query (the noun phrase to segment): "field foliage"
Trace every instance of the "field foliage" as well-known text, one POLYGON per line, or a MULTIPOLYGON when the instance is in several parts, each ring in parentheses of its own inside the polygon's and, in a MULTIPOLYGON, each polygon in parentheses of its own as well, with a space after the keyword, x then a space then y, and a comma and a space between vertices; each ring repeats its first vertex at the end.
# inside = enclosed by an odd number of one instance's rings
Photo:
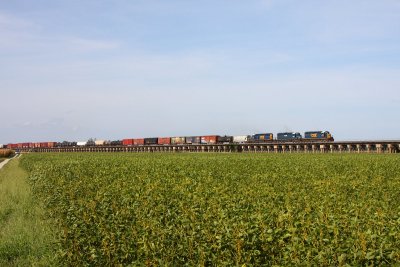
POLYGON ((28 170, 34 193, 45 204, 49 216, 54 219, 59 230, 60 250, 57 256, 64 265, 117 265, 152 266, 156 265, 181 266, 283 265, 341 266, 346 265, 391 265, 400 262, 400 157, 395 155, 304 155, 216 154, 34 154, 26 155, 20 162, 28 170))

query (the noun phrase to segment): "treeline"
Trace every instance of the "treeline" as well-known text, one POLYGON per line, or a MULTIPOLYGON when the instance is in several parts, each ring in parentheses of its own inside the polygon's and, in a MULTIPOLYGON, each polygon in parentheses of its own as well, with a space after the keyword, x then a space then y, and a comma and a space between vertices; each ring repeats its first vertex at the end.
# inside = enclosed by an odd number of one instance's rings
POLYGON ((14 156, 15 152, 13 150, 7 149, 0 149, 0 157, 10 157, 14 156))

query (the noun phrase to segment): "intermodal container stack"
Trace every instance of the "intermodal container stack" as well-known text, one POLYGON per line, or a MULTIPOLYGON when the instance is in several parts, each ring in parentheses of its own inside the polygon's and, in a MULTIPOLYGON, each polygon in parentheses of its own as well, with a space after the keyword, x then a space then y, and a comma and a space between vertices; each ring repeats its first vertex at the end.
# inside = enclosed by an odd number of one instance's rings
POLYGON ((186 143, 189 144, 200 144, 201 142, 201 137, 199 136, 189 136, 191 137, 186 137, 186 143))
POLYGON ((56 147, 56 144, 58 143, 54 142, 48 142, 48 146, 46 147, 52 148, 56 147))
POLYGON ((171 144, 175 145, 178 144, 185 144, 186 140, 186 138, 184 137, 171 137, 171 144))
POLYGON ((133 139, 123 139, 122 142, 123 145, 126 146, 132 146, 133 144, 133 139))
POLYGON ((167 145, 171 144, 171 138, 169 137, 165 137, 161 138, 158 138, 158 144, 161 145, 167 145))
POLYGON ((216 135, 210 135, 208 136, 202 136, 201 139, 201 143, 204 144, 216 144, 217 142, 218 136, 216 135))
POLYGON ((158 142, 158 138, 144 138, 144 144, 147 145, 157 145, 158 142))
POLYGON ((132 139, 133 141, 133 145, 144 145, 144 139, 142 138, 138 138, 140 139, 132 139))

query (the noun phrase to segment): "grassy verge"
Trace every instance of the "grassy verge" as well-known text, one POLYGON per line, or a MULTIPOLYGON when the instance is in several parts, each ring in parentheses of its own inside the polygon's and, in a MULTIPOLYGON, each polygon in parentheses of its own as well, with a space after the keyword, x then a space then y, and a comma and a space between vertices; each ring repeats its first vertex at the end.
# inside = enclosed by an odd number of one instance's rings
POLYGON ((27 179, 27 173, 19 167, 19 159, 14 159, 0 170, 0 266, 49 266, 56 265, 54 261, 54 242, 55 238, 49 223, 44 216, 44 210, 33 197, 27 179))

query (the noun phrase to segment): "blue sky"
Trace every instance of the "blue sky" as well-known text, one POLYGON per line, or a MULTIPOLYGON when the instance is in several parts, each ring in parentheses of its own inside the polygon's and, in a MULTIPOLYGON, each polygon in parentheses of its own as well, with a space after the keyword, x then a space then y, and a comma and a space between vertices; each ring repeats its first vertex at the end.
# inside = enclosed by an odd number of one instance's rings
POLYGON ((330 130, 337 140, 372 139, 400 139, 400 0, 313 1, 275 0, 224 1, 150 0, 143 1, 125 0, 106 1, 100 0, 75 1, 14 0, 0 2, 0 118, 1 122, 0 143, 34 141, 86 140, 91 137, 102 139, 116 139, 140 137, 218 134, 240 135, 264 132, 330 130))

